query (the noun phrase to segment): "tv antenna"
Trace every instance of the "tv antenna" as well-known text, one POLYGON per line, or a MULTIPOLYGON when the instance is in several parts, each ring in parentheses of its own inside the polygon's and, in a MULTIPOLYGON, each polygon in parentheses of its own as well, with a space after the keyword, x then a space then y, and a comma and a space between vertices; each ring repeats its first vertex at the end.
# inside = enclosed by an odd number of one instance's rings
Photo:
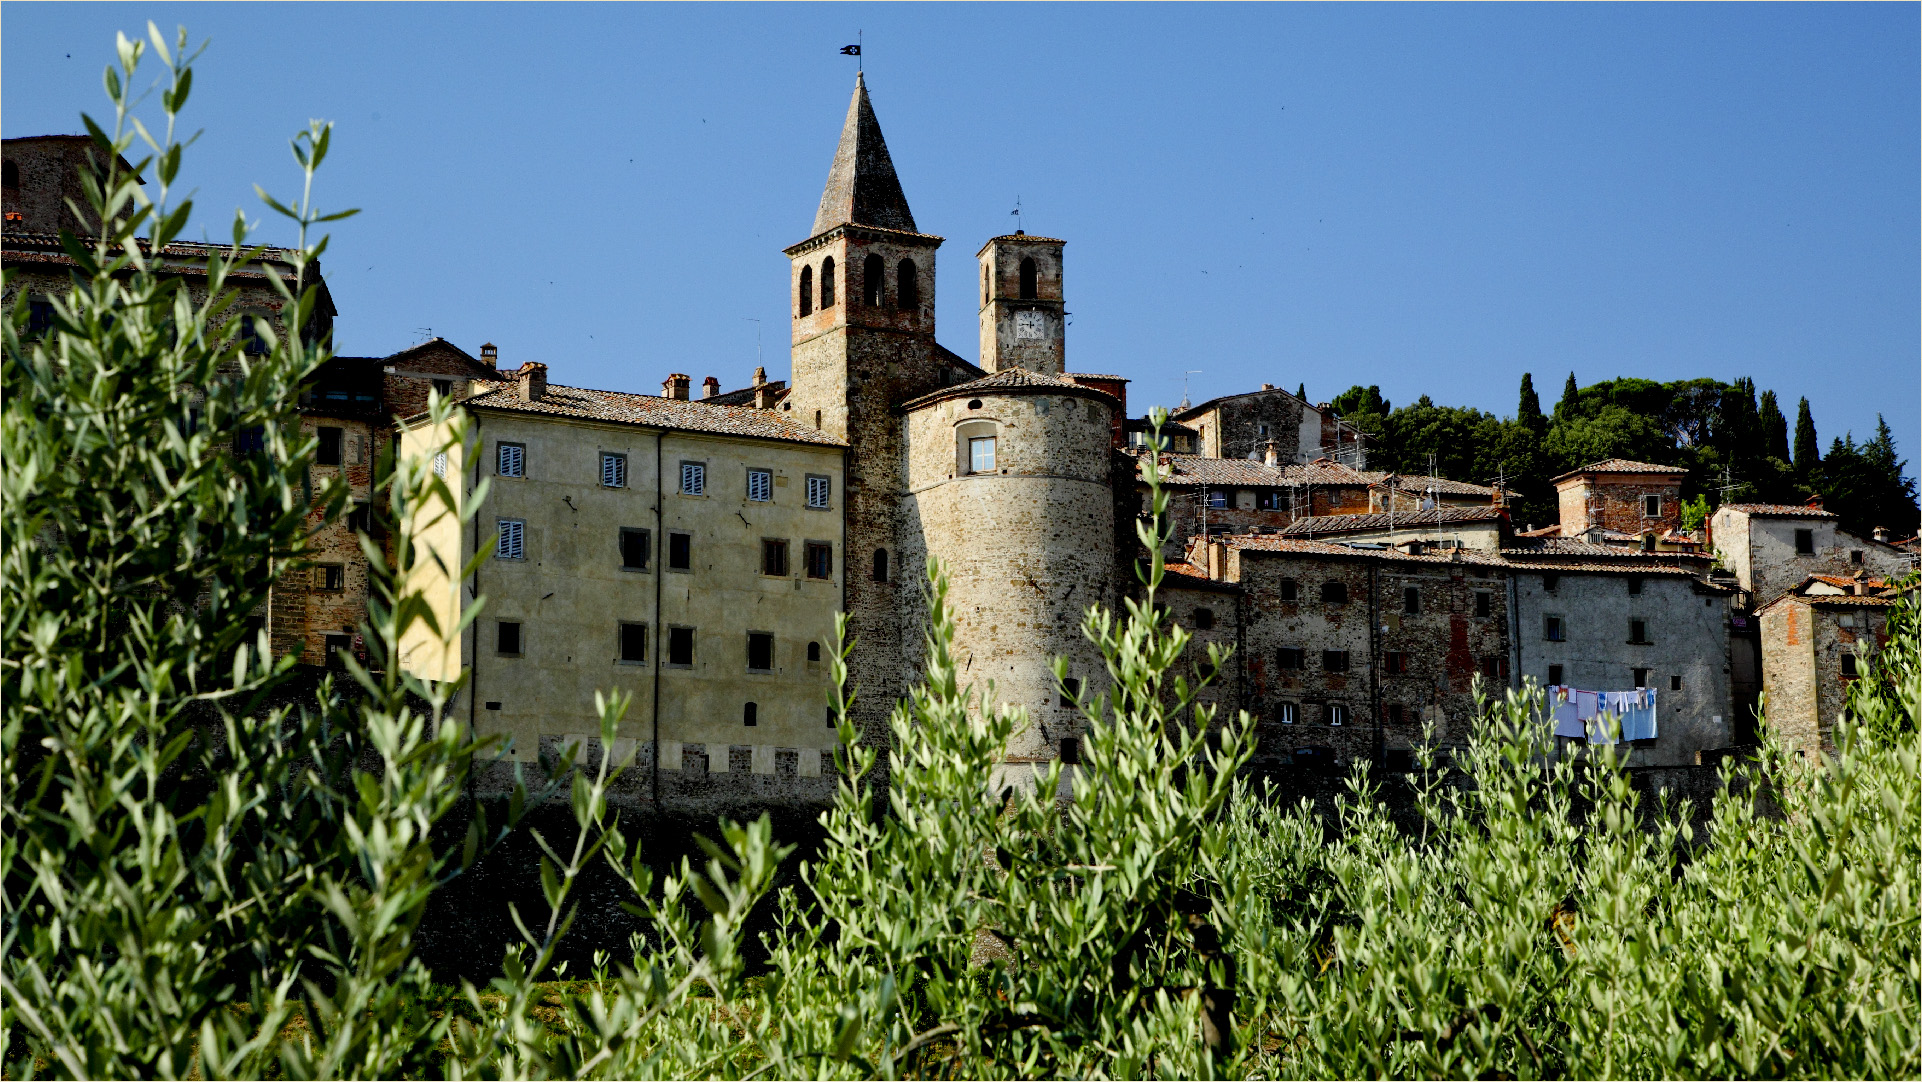
POLYGON ((1179 408, 1186 409, 1190 406, 1189 393, 1189 377, 1195 374, 1203 374, 1204 370, 1188 370, 1184 372, 1182 403, 1179 408))
POLYGON ((755 317, 741 317, 744 321, 754 322, 756 326, 757 367, 764 367, 762 345, 762 320, 755 317))

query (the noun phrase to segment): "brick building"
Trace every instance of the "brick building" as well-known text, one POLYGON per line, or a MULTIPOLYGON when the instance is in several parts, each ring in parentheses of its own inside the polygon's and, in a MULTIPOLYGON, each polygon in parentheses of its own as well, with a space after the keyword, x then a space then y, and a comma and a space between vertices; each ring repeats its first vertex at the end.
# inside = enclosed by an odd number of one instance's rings
POLYGON ((1869 674, 1876 655, 1887 645, 1887 618, 1898 594, 1889 581, 1858 571, 1851 576, 1813 575, 1775 597, 1759 612, 1768 729, 1788 748, 1805 757, 1835 753, 1834 729, 1843 712, 1851 683, 1869 674))

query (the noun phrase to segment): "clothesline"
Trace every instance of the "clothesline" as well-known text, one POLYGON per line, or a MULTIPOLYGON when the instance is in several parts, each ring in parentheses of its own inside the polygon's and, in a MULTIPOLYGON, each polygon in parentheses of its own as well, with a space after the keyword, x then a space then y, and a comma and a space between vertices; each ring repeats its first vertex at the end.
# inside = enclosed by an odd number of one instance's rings
POLYGON ((1583 739, 1592 744, 1611 744, 1616 742, 1618 731, 1620 740, 1654 739, 1657 735, 1656 690, 1651 688, 1640 688, 1627 691, 1594 691, 1553 684, 1546 689, 1555 725, 1554 735, 1583 739))

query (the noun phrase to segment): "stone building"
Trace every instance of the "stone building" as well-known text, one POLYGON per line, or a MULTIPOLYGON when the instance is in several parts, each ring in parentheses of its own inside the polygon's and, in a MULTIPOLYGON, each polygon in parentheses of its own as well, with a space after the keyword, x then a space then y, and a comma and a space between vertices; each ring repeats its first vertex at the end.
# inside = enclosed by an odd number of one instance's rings
POLYGON ((1887 619, 1898 593, 1888 581, 1859 571, 1851 575, 1813 575, 1773 598, 1759 612, 1768 729, 1785 747, 1804 757, 1835 753, 1834 730, 1843 713, 1851 683, 1870 674, 1876 655, 1887 645, 1887 619))
POLYGON ((1173 411, 1171 419, 1198 433, 1197 453, 1214 458, 1263 460, 1274 443, 1281 461, 1304 463, 1326 458, 1357 470, 1366 468, 1365 436, 1358 429, 1339 418, 1326 402, 1314 406, 1292 393, 1270 384, 1256 391, 1220 397, 1173 411))
POLYGON ((1582 467, 1551 479, 1557 490, 1559 510, 1559 536, 1569 538, 1584 536, 1596 529, 1634 537, 1670 532, 1680 523, 1681 487, 1687 471, 1674 467, 1622 459, 1610 459, 1582 467))
POLYGON ((1850 576, 1862 571, 1877 577, 1899 577, 1915 567, 1915 555, 1881 539, 1857 537, 1839 528, 1839 518, 1813 500, 1807 505, 1730 504, 1718 508, 1711 518, 1711 540, 1716 559, 1735 576, 1736 581, 1758 610, 1786 591, 1819 574, 1850 576))

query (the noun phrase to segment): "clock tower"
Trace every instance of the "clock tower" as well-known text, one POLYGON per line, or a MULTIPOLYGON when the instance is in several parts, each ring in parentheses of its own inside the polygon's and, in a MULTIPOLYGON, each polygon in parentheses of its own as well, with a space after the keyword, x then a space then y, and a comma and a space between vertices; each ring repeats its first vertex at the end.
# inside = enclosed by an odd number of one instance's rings
POLYGON ((978 253, 979 275, 980 366, 990 373, 1016 367, 1042 373, 1061 374, 1065 369, 1065 318, 1063 286, 1063 240, 1019 233, 990 239, 978 253))

